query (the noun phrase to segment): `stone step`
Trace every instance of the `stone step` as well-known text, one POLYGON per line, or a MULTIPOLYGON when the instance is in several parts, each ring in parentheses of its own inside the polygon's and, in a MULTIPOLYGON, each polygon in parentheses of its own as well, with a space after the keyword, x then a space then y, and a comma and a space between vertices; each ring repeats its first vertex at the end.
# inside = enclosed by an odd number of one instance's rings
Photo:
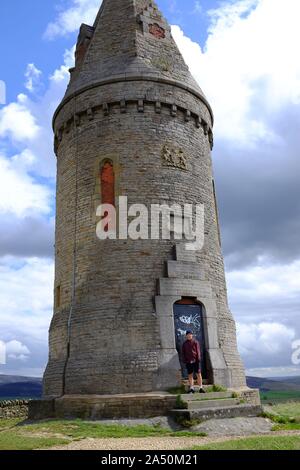
POLYGON ((215 408, 211 407, 193 410, 175 410, 175 409, 171 411, 171 416, 177 420, 179 419, 188 421, 197 420, 203 421, 211 419, 218 419, 240 417, 255 417, 259 416, 262 412, 262 407, 246 404, 242 405, 219 407, 215 408))
POLYGON ((219 408, 226 407, 235 406, 240 404, 240 399, 234 398, 231 398, 227 399, 222 399, 202 400, 188 401, 186 402, 189 410, 193 410, 209 408, 219 408))
POLYGON ((228 399, 232 398, 232 392, 228 391, 230 392, 211 392, 204 394, 199 394, 201 393, 197 392, 194 394, 182 394, 181 397, 183 401, 200 401, 205 400, 203 401, 210 400, 224 399, 228 398, 228 399))
MULTIPOLYGON (((208 379, 203 379, 203 388, 207 389, 208 387, 212 387, 212 384, 210 384, 208 379)), ((189 389, 189 384, 188 379, 182 379, 182 385, 184 385, 186 391, 190 390, 189 389)), ((200 387, 197 385, 195 385, 195 389, 199 390, 200 387)))
MULTIPOLYGON (((203 384, 203 389, 208 393, 224 393, 222 392, 212 392, 208 391, 210 390, 212 386, 207 384, 205 384, 204 386, 203 384)), ((196 385, 195 384, 194 388, 196 392, 196 394, 199 393, 200 387, 196 385)), ((185 386, 185 391, 188 392, 190 388, 188 384, 184 384, 185 386)))

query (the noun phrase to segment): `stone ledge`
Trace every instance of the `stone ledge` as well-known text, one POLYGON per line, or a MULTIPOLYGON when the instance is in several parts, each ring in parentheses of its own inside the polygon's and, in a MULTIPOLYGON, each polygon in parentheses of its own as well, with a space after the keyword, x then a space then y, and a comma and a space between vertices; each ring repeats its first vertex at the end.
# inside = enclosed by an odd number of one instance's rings
POLYGON ((188 92, 190 93, 200 100, 207 108, 210 114, 211 119, 213 125, 214 119, 212 109, 205 97, 198 92, 199 91, 193 89, 186 84, 181 82, 177 80, 173 80, 164 78, 158 76, 147 74, 141 73, 138 75, 132 74, 132 75, 124 73, 99 81, 90 84, 85 86, 65 97, 56 110, 52 121, 54 130, 55 125, 55 121, 59 113, 65 104, 82 93, 86 91, 106 85, 122 82, 148 81, 156 83, 160 83, 173 86, 188 92))
POLYGON ((49 400, 43 400, 31 402, 29 408, 29 418, 34 419, 57 418, 76 418, 97 420, 104 419, 133 418, 150 418, 168 415, 175 406, 176 402, 176 396, 166 392, 162 392, 154 393, 136 394, 104 395, 66 395, 60 398, 49 400))
POLYGON ((172 410, 172 415, 176 420, 183 419, 189 421, 196 419, 202 420, 203 421, 211 419, 236 418, 234 417, 256 417, 260 415, 262 411, 262 407, 245 404, 247 405, 228 406, 216 408, 206 408, 194 410, 172 410))

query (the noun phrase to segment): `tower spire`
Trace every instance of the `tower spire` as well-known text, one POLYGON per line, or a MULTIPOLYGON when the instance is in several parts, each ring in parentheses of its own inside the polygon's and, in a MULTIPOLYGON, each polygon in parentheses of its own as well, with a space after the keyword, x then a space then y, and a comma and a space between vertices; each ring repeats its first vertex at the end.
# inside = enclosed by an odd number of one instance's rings
POLYGON ((84 87, 113 79, 136 79, 140 77, 159 80, 172 80, 191 90, 205 100, 204 94, 190 72, 172 36, 170 27, 153 0, 103 0, 97 16, 93 26, 82 25, 78 40, 76 52, 76 65, 71 74, 71 79, 66 96, 78 92, 84 87))

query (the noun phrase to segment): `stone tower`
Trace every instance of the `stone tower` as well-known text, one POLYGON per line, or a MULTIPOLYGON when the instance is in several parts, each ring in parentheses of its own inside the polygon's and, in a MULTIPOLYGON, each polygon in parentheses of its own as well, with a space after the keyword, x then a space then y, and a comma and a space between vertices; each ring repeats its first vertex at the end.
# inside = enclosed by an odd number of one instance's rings
MULTIPOLYGON (((50 356, 44 379, 44 398, 53 398, 65 395, 97 395, 160 391, 178 385, 180 365, 176 345, 175 305, 200 306, 202 315, 197 319, 202 331, 205 374, 208 382, 233 387, 243 387, 245 383, 244 371, 237 349, 235 324, 228 306, 211 159, 213 116, 211 108, 199 86, 191 75, 171 35, 170 27, 152 0, 104 0, 93 26, 82 24, 77 44, 75 67, 70 70, 71 78, 67 91, 54 116, 55 150, 57 157, 57 202, 55 258, 55 308, 50 330, 50 356), (116 239, 99 240, 96 235, 97 216, 96 209, 103 202, 110 202, 118 208, 118 196, 128 196, 128 205, 135 204, 205 204, 205 244, 200 252, 187 251, 184 243, 173 240, 146 240, 116 239)), ((189 324, 189 313, 180 319, 189 324)))

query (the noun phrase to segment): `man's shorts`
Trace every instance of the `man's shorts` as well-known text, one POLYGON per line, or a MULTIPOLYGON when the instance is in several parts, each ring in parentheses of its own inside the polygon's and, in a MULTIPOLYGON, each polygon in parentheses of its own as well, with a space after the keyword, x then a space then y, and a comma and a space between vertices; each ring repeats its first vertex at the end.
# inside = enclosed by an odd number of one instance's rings
POLYGON ((201 365, 199 361, 198 362, 186 364, 187 371, 189 375, 194 374, 194 373, 197 374, 201 372, 201 365))

